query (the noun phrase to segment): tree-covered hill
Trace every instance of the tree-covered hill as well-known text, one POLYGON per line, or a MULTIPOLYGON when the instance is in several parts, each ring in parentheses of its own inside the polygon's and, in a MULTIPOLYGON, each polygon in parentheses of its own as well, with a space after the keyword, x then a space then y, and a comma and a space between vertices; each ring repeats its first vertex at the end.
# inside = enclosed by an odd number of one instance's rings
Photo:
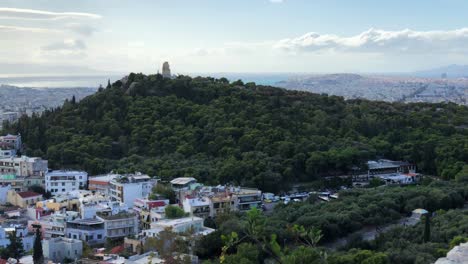
POLYGON ((4 132, 21 133, 27 146, 26 154, 42 156, 48 159, 51 168, 67 167, 84 169, 93 174, 106 172, 113 170, 140 171, 167 179, 184 175, 193 176, 207 183, 229 182, 260 187, 265 190, 277 191, 296 181, 308 181, 324 175, 347 173, 355 164, 363 168, 365 160, 380 157, 416 162, 422 172, 453 178, 465 167, 468 159, 468 107, 451 104, 408 104, 377 102, 362 100, 345 101, 342 97, 320 95, 238 82, 230 83, 225 79, 178 77, 172 80, 163 79, 161 75, 144 75, 131 73, 125 83, 118 81, 79 102, 68 101, 60 108, 45 112, 41 116, 23 117, 15 124, 7 125, 4 132))

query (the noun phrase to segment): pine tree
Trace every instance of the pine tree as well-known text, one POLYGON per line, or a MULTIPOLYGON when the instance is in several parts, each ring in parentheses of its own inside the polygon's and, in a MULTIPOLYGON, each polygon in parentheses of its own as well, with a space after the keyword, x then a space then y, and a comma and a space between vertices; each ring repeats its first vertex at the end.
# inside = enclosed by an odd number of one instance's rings
POLYGON ((37 227, 36 230, 36 234, 34 243, 33 254, 33 260, 34 264, 40 264, 44 263, 44 258, 43 253, 42 244, 41 240, 42 234, 39 227, 37 227))
POLYGON ((106 89, 107 89, 111 88, 111 84, 110 79, 108 79, 108 83, 106 89))

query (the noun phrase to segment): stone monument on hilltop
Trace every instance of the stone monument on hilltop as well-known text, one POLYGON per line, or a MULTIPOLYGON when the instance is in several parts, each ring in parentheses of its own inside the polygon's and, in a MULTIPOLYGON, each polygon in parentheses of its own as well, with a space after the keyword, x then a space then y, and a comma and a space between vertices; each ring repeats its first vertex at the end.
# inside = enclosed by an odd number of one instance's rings
POLYGON ((168 62, 167 61, 163 63, 162 70, 162 74, 163 78, 170 78, 172 77, 170 67, 168 62))

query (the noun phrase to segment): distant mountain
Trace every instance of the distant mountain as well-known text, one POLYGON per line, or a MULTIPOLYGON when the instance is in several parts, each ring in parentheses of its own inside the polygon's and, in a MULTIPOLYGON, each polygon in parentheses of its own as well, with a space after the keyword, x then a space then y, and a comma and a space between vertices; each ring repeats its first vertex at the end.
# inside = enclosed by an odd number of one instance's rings
POLYGON ((437 68, 420 71, 414 72, 412 75, 420 77, 437 78, 445 77, 446 78, 468 78, 468 65, 459 65, 454 64, 443 67, 437 68))
POLYGON ((468 79, 441 79, 414 77, 365 75, 351 74, 344 74, 303 75, 289 78, 288 80, 279 82, 274 85, 276 86, 292 90, 301 90, 315 93, 342 96, 347 99, 351 99, 362 98, 372 100, 395 102, 452 102, 464 105, 468 104, 468 79))

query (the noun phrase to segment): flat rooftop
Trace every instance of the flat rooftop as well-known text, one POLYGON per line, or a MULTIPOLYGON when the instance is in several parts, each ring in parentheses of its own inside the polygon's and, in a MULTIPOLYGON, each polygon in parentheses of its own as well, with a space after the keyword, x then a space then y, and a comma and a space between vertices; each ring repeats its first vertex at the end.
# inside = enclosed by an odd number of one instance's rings
POLYGON ((68 223, 73 223, 78 224, 87 225, 102 224, 103 222, 102 220, 96 219, 74 219, 76 220, 68 221, 68 223))
POLYGON ((191 177, 178 177, 180 178, 176 178, 170 181, 171 184, 179 185, 183 185, 187 184, 191 182, 196 182, 197 180, 195 178, 191 177))

